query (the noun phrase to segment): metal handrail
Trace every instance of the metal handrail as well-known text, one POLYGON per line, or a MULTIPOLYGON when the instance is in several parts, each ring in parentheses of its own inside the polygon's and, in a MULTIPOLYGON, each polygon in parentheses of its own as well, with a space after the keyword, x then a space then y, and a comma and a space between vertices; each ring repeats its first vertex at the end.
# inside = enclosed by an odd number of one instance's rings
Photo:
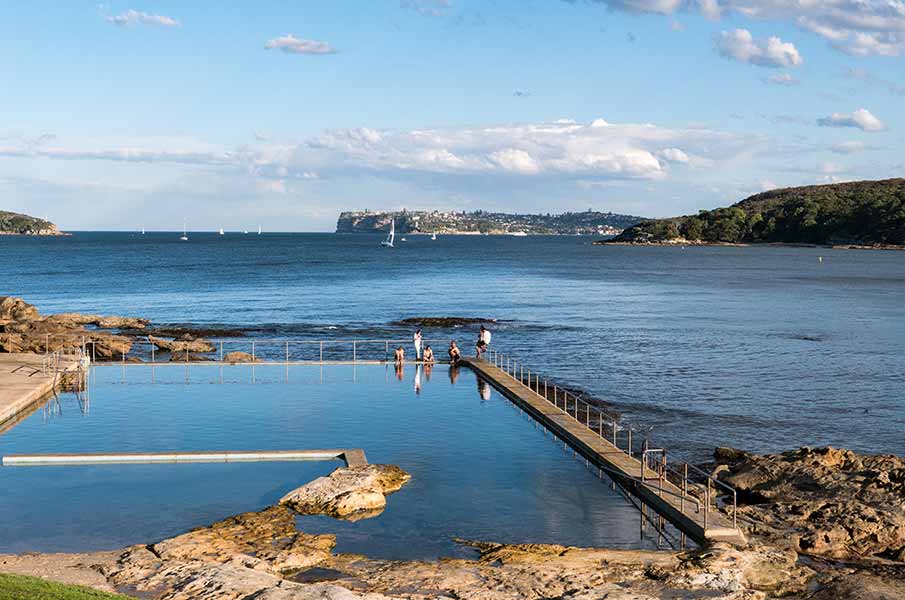
MULTIPOLYGON (((549 398, 549 381, 544 380, 543 394, 540 393, 540 382, 538 374, 532 379, 528 368, 528 384, 525 383, 525 365, 510 355, 493 350, 487 350, 493 365, 541 398, 552 403, 555 407, 585 426, 604 440, 603 417, 607 417, 612 428, 612 444, 618 449, 617 429, 627 431, 627 454, 632 457, 632 432, 637 431, 632 424, 620 427, 613 416, 607 414, 599 408, 564 390, 560 390, 556 384, 552 385, 553 399, 549 398), (585 403, 584 422, 579 418, 579 402, 585 403), (597 430, 591 427, 591 408, 597 417, 597 430), (571 397, 574 401, 574 413, 569 411, 571 397), (563 407, 559 406, 559 395, 563 396, 563 407)), ((733 527, 737 529, 737 491, 726 483, 718 480, 694 465, 684 463, 684 474, 673 469, 666 461, 666 449, 651 449, 647 447, 649 440, 645 435, 641 456, 642 479, 632 478, 636 483, 680 499, 680 512, 685 513, 685 500, 694 502, 696 514, 700 512, 701 501, 689 492, 689 483, 694 490, 699 484, 688 477, 688 468, 707 477, 707 485, 704 491, 704 529, 707 530, 711 499, 710 486, 711 481, 731 493, 733 498, 733 527), (659 469, 656 488, 645 480, 645 467, 649 453, 661 453, 663 458, 659 469), (678 494, 662 488, 663 479, 668 479, 667 472, 673 472, 680 480, 682 492, 678 494)))

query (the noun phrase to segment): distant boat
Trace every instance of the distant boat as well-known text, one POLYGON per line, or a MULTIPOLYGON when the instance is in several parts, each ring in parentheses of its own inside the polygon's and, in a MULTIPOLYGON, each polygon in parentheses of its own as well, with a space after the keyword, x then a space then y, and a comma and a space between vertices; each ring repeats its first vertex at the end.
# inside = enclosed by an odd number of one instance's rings
POLYGON ((522 231, 515 231, 509 233, 510 236, 523 237, 527 236, 528 235, 526 232, 522 231))
POLYGON ((393 248, 395 239, 395 220, 391 218, 391 225, 389 233, 386 239, 382 243, 381 241, 381 246, 393 248))
POLYGON ((186 228, 186 223, 184 219, 183 235, 179 238, 182 241, 188 241, 189 237, 188 239, 186 228))
POLYGON ((220 228, 219 231, 219 235, 225 235, 224 229, 222 228, 220 228))
POLYGON ((141 231, 141 235, 145 235, 145 233, 146 233, 144 228, 142 228, 141 231))
POLYGON ((435 241, 436 239, 437 241, 437 236, 436 232, 433 232, 430 239, 435 241))
POLYGON ((262 227, 259 225, 257 233, 259 235, 263 234, 262 233, 262 227))
POLYGON ((407 239, 404 237, 402 237, 400 241, 403 242, 407 242, 407 239))
POLYGON ((249 233, 248 230, 244 230, 243 234, 244 233, 246 235, 249 233))

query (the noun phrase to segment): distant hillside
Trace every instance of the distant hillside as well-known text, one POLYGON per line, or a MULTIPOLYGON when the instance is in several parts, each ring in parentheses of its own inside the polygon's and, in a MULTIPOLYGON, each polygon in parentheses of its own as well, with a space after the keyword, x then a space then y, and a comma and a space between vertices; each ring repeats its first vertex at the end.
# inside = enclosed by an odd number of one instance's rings
POLYGON ((780 189, 757 194, 728 207, 701 212, 697 215, 654 220, 636 224, 609 242, 648 243, 790 243, 876 246, 889 245, 905 245, 905 178, 780 189))
POLYGON ((385 232, 389 230, 391 220, 395 219, 396 233, 481 234, 550 234, 573 235, 577 234, 616 235, 627 227, 643 221, 643 217, 591 211, 559 214, 511 214, 480 211, 470 212, 411 211, 391 212, 378 212, 360 211, 341 213, 337 223, 336 233, 366 233, 385 232))
POLYGON ((17 213, 5 211, 0 211, 0 235, 64 235, 57 227, 56 225, 48 221, 17 213))

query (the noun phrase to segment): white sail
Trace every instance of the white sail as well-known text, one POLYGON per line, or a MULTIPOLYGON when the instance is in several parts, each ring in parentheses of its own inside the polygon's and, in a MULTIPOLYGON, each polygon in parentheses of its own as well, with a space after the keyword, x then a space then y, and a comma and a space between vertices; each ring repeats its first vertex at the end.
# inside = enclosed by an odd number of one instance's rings
POLYGON ((395 235, 395 220, 391 218, 391 225, 389 233, 387 239, 380 244, 387 247, 394 247, 395 235))
POLYGON ((219 235, 225 235, 224 229, 221 227, 219 230, 219 235))
POLYGON ((180 238, 181 241, 188 241, 186 220, 184 220, 183 233, 181 237, 180 238))
POLYGON ((262 228, 259 224, 258 231, 258 235, 261 235, 262 233, 262 228))

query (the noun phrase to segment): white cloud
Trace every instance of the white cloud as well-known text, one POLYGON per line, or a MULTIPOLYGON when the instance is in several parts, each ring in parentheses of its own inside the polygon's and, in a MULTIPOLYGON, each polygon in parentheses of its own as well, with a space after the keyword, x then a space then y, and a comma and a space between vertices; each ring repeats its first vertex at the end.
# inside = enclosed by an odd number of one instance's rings
POLYGON ((178 27, 182 24, 177 20, 169 16, 153 14, 137 11, 132 8, 120 14, 105 17, 107 21, 121 27, 129 27, 138 24, 154 25, 164 27, 178 27))
POLYGON ((278 49, 286 53, 297 54, 322 55, 334 53, 336 51, 327 42, 296 38, 291 33, 283 36, 269 40, 265 45, 265 49, 278 49))
POLYGON ((448 12, 452 5, 452 0, 400 0, 400 6, 405 9, 411 10, 423 15, 437 17, 445 16, 448 12))
POLYGON ((835 48, 856 56, 879 55, 896 56, 905 51, 905 2, 901 0, 700 0, 683 2, 679 0, 594 0, 612 9, 638 13, 672 14, 682 8, 696 8, 706 17, 713 20, 732 13, 751 19, 782 20, 792 23, 803 30, 811 32, 825 39, 835 48))
POLYGON ((668 161, 677 163, 688 164, 690 160, 689 156, 683 151, 677 148, 666 148, 658 152, 658 156, 659 156, 668 161))
POLYGON ((330 130, 295 144, 260 143, 232 148, 186 139, 153 138, 118 142, 107 140, 59 140, 38 146, 18 139, 0 147, 0 156, 27 157, 61 160, 105 161, 213 166, 264 179, 281 181, 365 176, 418 178, 421 174, 505 178, 536 178, 630 180, 668 178, 670 162, 696 168, 747 157, 763 140, 704 128, 673 129, 647 124, 617 124, 598 119, 587 125, 568 121, 546 123, 451 129, 381 130, 363 128, 330 130))
POLYGON ((838 154, 854 154, 862 151, 866 148, 864 143, 859 141, 847 141, 830 146, 831 151, 838 154))
POLYGON ((612 9, 635 13, 645 13, 670 14, 676 11, 683 4, 683 0, 596 0, 597 2, 605 4, 612 9))
POLYGON ((851 114, 835 113, 827 117, 818 119, 818 125, 825 127, 849 127, 858 128, 864 131, 875 132, 883 130, 887 128, 883 122, 866 109, 860 108, 851 114))
POLYGON ((750 32, 745 29, 736 29, 732 31, 723 31, 718 37, 716 42, 719 53, 724 57, 745 63, 772 68, 788 68, 800 66, 803 61, 794 44, 782 41, 779 37, 773 36, 764 41, 755 40, 750 32))
POLYGON ((797 85, 801 82, 789 73, 779 73, 764 79, 765 82, 770 84, 784 86, 792 86, 797 85))

